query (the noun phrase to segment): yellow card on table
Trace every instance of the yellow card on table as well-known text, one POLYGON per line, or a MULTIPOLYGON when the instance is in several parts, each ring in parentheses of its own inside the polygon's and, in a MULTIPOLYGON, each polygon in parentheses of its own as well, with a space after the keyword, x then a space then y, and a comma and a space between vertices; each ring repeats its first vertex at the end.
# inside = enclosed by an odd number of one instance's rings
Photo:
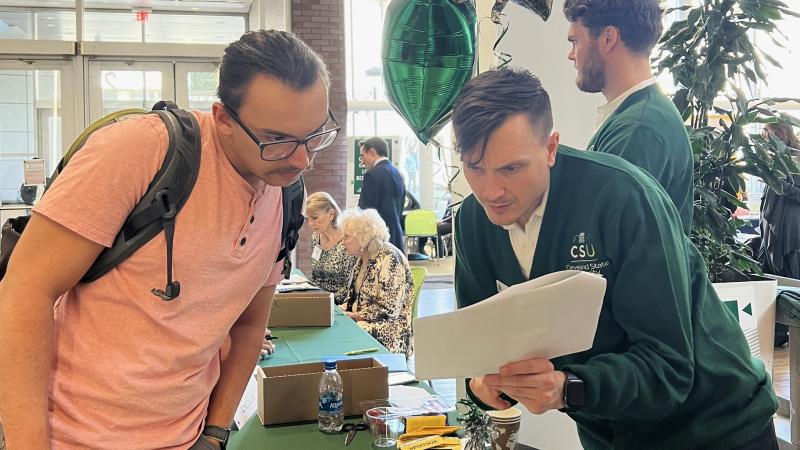
POLYGON ((431 436, 426 438, 417 439, 401 444, 398 443, 398 450, 422 450, 434 448, 444 444, 445 439, 440 436, 431 436))
POLYGON ((442 415, 437 415, 435 416, 412 416, 406 418, 406 432, 409 433, 417 430, 423 427, 444 427, 446 424, 446 416, 442 415))
POLYGON ((445 435, 452 434, 456 432, 462 428, 458 426, 426 426, 417 429, 413 431, 405 433, 404 436, 417 437, 427 436, 434 435, 445 435))
POLYGON ((446 442, 439 446, 433 448, 429 450, 462 450, 461 442, 459 438, 453 437, 455 438, 445 438, 446 442))

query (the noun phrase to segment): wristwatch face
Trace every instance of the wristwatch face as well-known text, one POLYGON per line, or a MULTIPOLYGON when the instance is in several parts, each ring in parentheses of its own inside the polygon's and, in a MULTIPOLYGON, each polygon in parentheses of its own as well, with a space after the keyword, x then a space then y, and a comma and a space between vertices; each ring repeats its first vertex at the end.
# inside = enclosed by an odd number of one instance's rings
POLYGON ((578 408, 584 406, 585 402, 585 387, 583 381, 574 376, 567 379, 565 389, 565 402, 567 407, 571 409, 574 408, 578 408))

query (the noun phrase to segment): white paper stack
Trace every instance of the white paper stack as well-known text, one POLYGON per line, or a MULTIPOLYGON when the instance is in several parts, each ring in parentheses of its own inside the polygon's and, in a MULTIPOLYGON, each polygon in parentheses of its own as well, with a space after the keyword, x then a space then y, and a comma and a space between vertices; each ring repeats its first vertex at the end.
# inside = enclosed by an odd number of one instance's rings
POLYGON ((592 347, 607 281, 599 275, 575 270, 552 273, 508 288, 490 298, 471 306, 449 313, 421 318, 414 321, 414 326, 417 379, 430 379, 472 377, 495 373, 506 363, 537 357, 549 359, 586 350, 592 347))

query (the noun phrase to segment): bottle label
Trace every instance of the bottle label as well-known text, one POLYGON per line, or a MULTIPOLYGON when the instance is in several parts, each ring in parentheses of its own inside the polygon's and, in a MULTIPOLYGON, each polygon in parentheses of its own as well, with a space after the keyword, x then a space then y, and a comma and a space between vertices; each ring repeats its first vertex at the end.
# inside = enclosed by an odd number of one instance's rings
POLYGON ((319 402, 319 412, 337 413, 342 411, 343 407, 342 393, 332 392, 327 392, 320 395, 319 402))

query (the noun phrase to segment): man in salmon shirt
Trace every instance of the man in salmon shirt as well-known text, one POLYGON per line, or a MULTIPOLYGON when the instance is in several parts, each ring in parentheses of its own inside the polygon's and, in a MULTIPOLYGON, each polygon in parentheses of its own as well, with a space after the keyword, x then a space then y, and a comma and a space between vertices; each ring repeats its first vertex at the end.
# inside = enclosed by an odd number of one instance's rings
POLYGON ((78 283, 102 249, 110 246, 128 214, 141 198, 163 161, 169 138, 160 117, 150 114, 119 122, 93 134, 82 150, 78 152, 34 211, 30 223, 14 252, 0 290, 0 410, 9 450, 95 448, 134 449, 223 449, 236 407, 258 357, 275 287, 281 276, 282 262, 276 262, 281 242, 282 211, 281 188, 295 182, 316 154, 332 145, 339 128, 328 107, 329 74, 321 58, 292 34, 278 31, 249 32, 226 49, 220 71, 218 97, 211 113, 194 113, 201 128, 201 166, 192 194, 177 217, 173 250, 175 277, 181 281, 181 296, 167 303, 151 293, 153 286, 163 285, 166 244, 161 233, 105 275, 92 283, 78 283), (230 351, 220 351, 229 339, 230 351))

